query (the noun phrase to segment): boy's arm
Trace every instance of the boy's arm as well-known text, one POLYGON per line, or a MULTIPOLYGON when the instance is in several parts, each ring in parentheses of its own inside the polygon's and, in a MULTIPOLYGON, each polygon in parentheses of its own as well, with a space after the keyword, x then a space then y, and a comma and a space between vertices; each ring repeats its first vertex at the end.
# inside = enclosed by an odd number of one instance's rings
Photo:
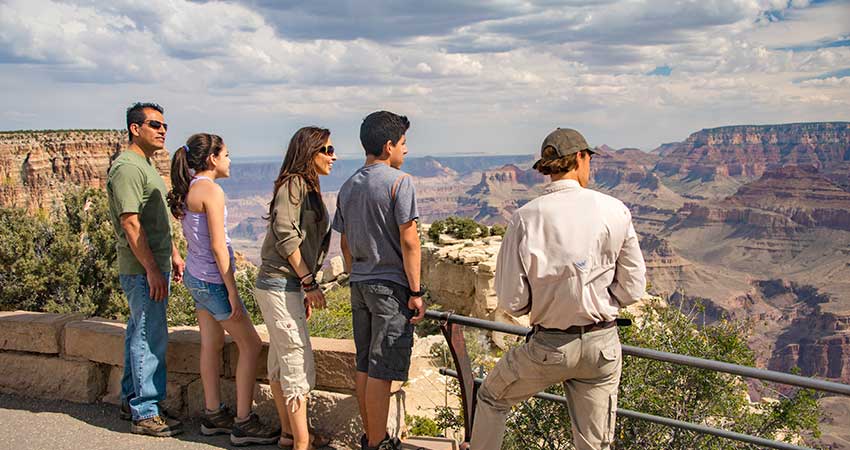
MULTIPOLYGON (((400 239, 404 268, 408 281, 409 287, 411 291, 420 291, 420 279, 421 257, 420 239, 418 233, 416 220, 413 220, 399 226, 400 234, 400 239)), ((425 310, 421 297, 410 297, 408 304, 408 308, 417 311, 417 315, 412 318, 410 322, 414 325, 424 318, 425 310)))

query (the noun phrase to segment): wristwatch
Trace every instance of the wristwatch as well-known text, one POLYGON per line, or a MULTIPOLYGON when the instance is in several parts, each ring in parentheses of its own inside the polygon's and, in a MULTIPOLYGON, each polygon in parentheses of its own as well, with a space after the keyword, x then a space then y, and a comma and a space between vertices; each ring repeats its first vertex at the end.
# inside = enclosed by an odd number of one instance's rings
POLYGON ((409 290, 409 296, 412 297, 423 297, 426 293, 427 292, 426 288, 422 285, 420 285, 420 289, 419 291, 415 291, 409 290))

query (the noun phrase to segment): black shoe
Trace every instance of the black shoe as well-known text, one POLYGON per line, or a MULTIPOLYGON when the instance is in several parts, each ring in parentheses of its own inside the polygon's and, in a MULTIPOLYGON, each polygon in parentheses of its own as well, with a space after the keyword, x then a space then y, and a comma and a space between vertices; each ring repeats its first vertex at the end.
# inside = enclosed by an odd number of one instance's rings
POLYGON ((158 415, 153 417, 132 422, 130 433, 161 437, 166 437, 173 436, 182 432, 182 424, 177 420, 169 418, 165 419, 158 415))
POLYGON ((281 429, 266 427, 260 422, 259 418, 255 413, 251 413, 247 421, 242 422, 234 421, 230 436, 231 443, 235 446, 242 446, 254 444, 258 444, 267 445, 276 443, 280 439, 281 429))
POLYGON ((200 431, 203 436, 210 436, 220 434, 230 434, 234 423, 234 414, 230 409, 222 405, 217 411, 209 413, 206 410, 201 418, 201 424, 200 431))
POLYGON ((365 433, 361 436, 360 440, 360 444, 361 450, 368 450, 369 446, 368 445, 368 438, 366 434, 365 433))

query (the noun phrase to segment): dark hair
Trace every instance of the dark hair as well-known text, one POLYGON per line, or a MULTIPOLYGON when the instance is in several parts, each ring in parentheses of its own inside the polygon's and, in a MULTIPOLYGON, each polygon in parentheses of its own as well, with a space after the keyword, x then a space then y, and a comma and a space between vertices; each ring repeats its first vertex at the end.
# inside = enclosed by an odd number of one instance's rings
MULTIPOLYGON (((269 219, 273 212, 277 194, 280 187, 294 177, 298 177, 307 184, 308 190, 321 194, 319 178, 313 163, 314 157, 324 146, 330 135, 330 130, 313 126, 301 128, 292 136, 278 176, 274 183, 272 200, 269 206, 269 219)), ((302 200, 295 198, 291 183, 289 189, 290 200, 297 205, 302 200)))
POLYGON ((140 124, 145 121, 146 117, 144 109, 153 109, 164 115, 164 110, 159 104, 146 102, 145 103, 137 102, 126 109, 126 123, 128 134, 128 142, 132 142, 132 134, 130 131, 130 124, 140 124))
POLYGON ((185 145, 176 150, 172 158, 171 171, 171 181, 172 187, 167 197, 167 201, 173 216, 179 220, 184 216, 185 202, 192 176, 190 169, 196 172, 208 169, 207 160, 210 155, 218 156, 223 149, 224 143, 220 136, 206 133, 199 133, 191 136, 185 145))
POLYGON ((361 143, 367 155, 381 156, 384 144, 389 141, 395 146, 397 143, 410 127, 410 123, 406 116, 400 116, 387 111, 378 111, 370 114, 363 120, 360 130, 360 137, 361 143))
POLYGON ((534 167, 543 175, 549 175, 569 172, 576 169, 578 165, 577 159, 580 152, 586 156, 589 152, 585 150, 562 157, 557 157, 557 152, 552 146, 547 146, 542 153, 540 162, 534 167))

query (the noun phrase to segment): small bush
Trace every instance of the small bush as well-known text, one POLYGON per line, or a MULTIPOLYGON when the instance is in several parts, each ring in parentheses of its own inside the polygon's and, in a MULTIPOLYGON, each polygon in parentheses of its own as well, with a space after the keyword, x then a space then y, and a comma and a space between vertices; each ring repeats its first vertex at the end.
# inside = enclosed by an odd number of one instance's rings
POLYGON ((430 436, 435 437, 442 436, 442 432, 436 422, 430 418, 416 415, 405 415, 405 421, 409 426, 409 433, 413 436, 430 436))
POLYGON ((446 234, 459 239, 469 239, 486 237, 490 235, 490 231, 487 226, 476 222, 474 220, 467 218, 452 216, 444 220, 435 221, 428 230, 428 236, 433 240, 437 240, 440 234, 446 234))

